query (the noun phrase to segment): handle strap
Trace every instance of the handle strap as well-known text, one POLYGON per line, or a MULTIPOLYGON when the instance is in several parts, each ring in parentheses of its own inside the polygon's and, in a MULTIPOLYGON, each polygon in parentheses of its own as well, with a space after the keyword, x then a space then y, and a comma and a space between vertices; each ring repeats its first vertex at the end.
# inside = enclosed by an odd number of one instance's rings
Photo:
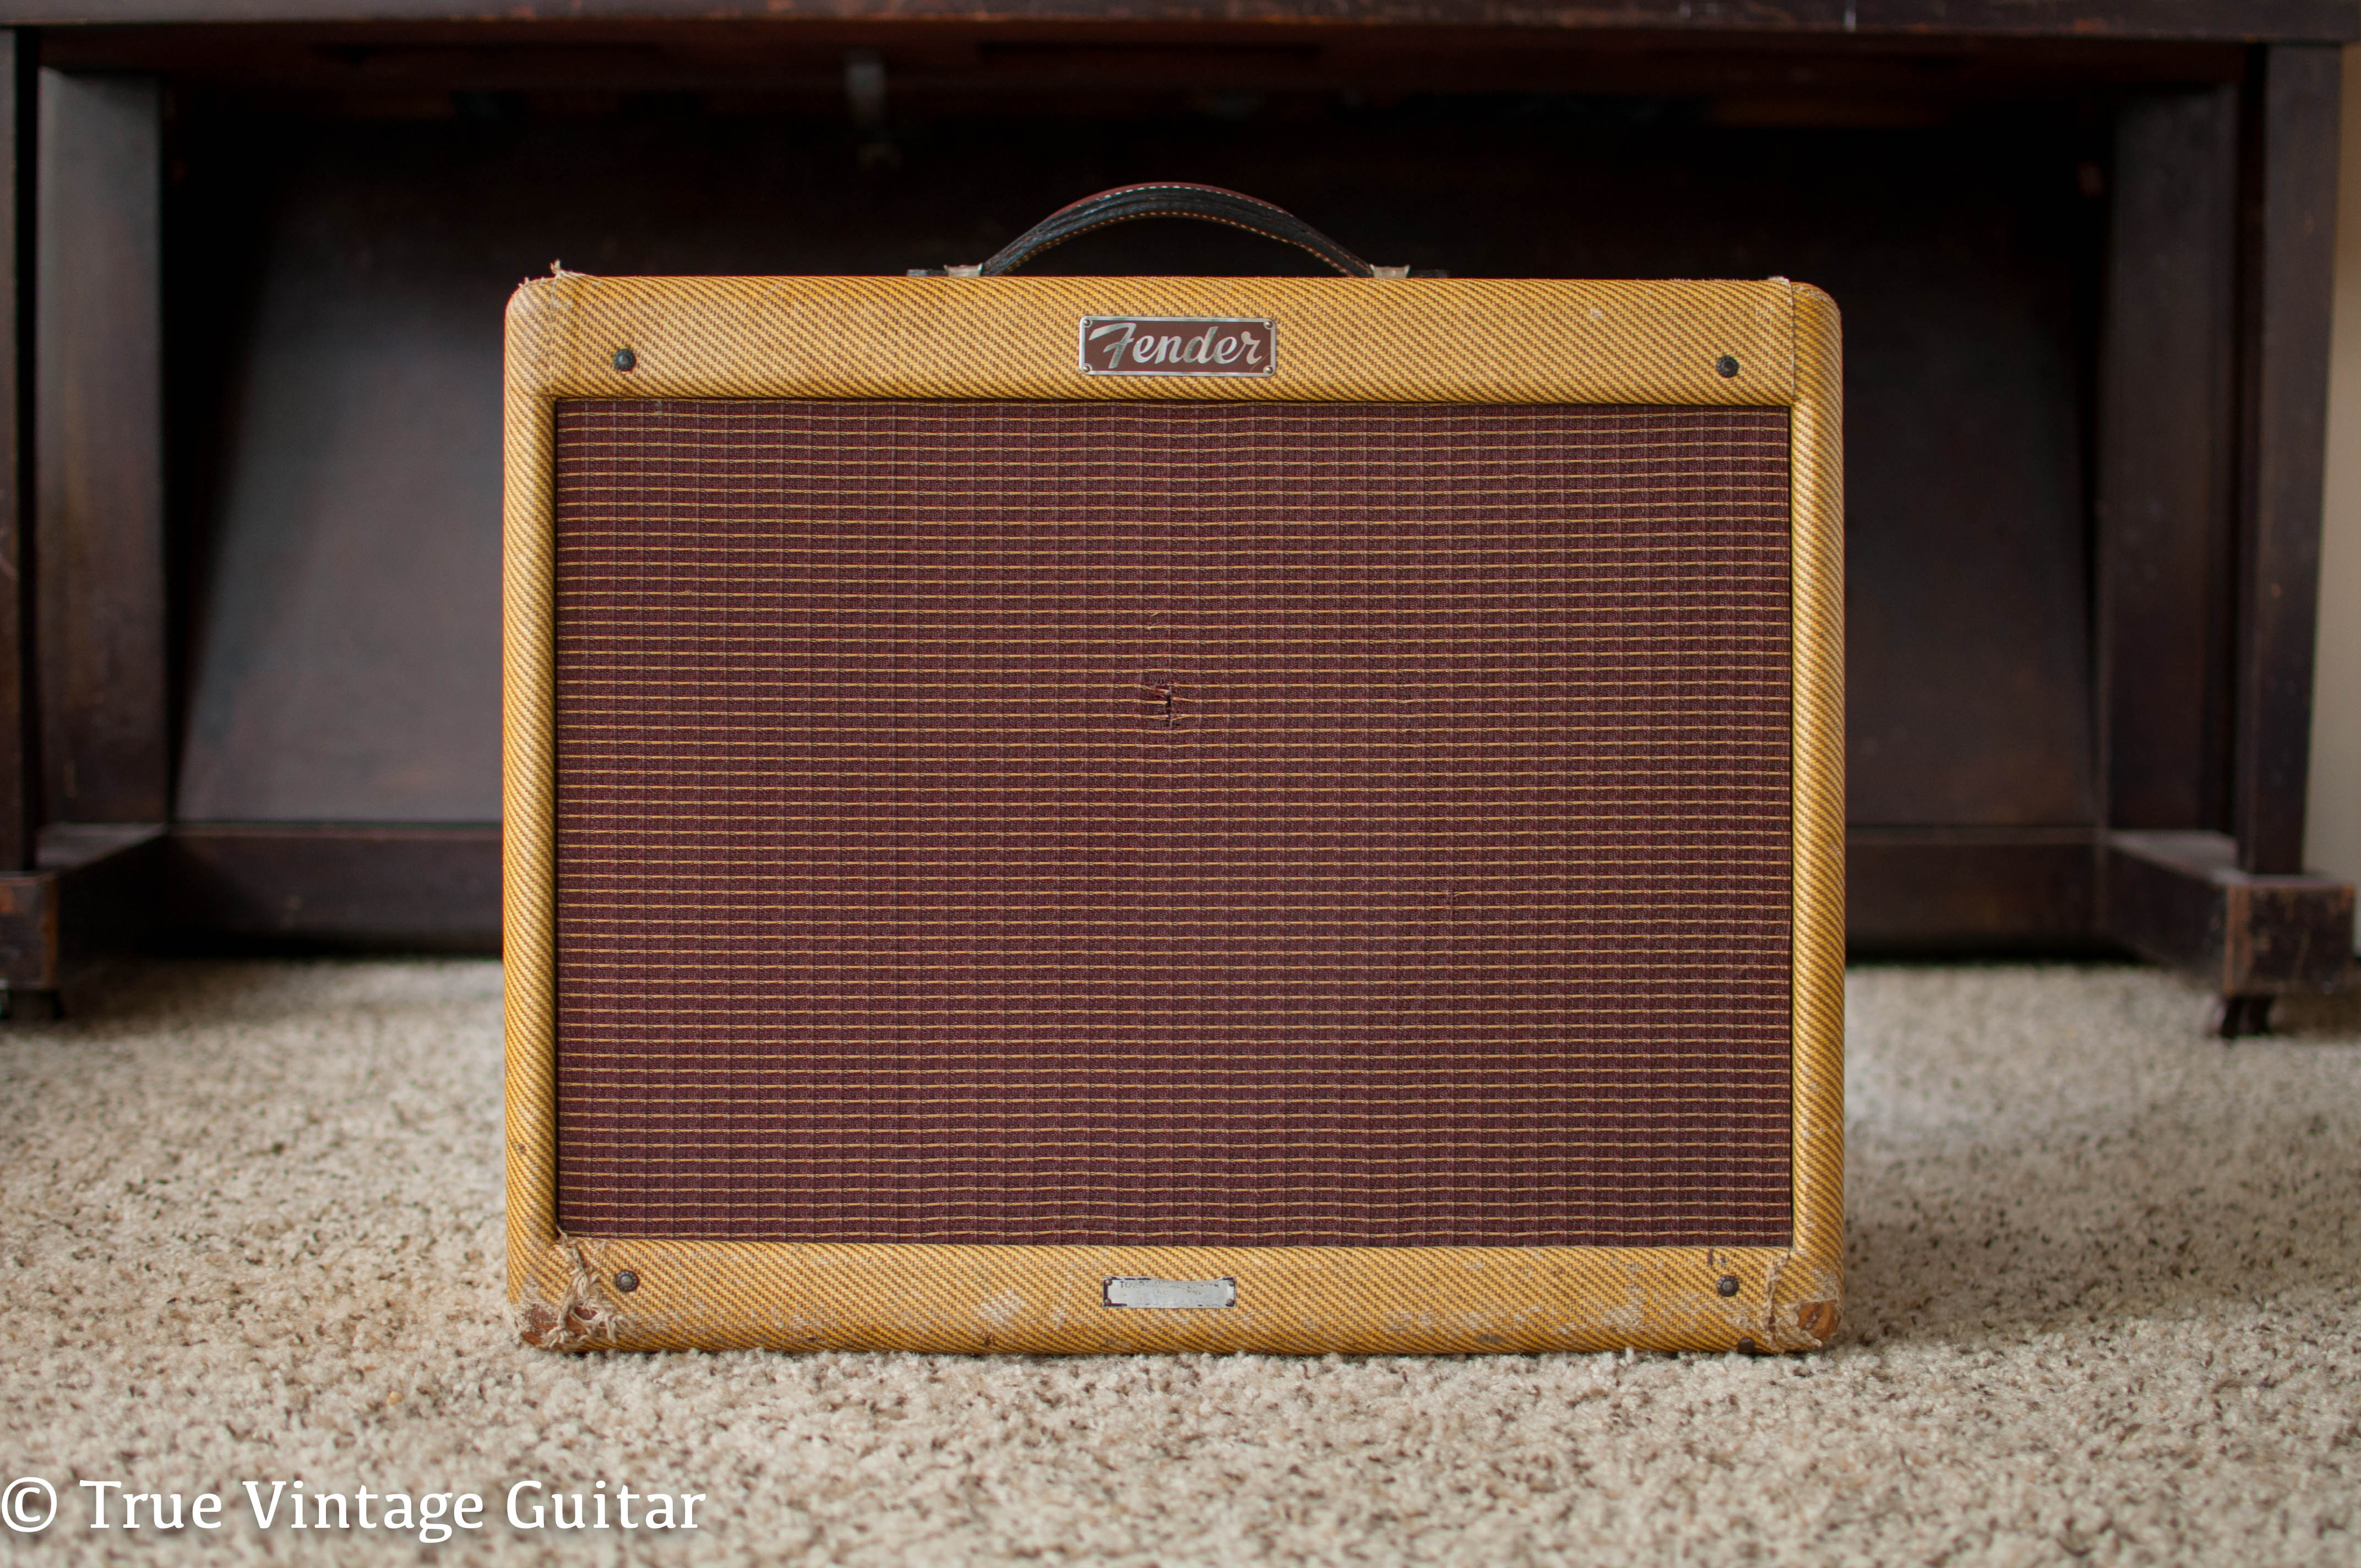
POLYGON ((1306 251, 1345 277, 1404 276, 1405 269, 1376 268, 1280 207, 1233 191, 1203 184, 1164 182, 1130 185, 1100 192, 1062 207, 1002 248, 978 268, 950 268, 950 273, 996 276, 1011 272, 1059 244, 1098 228, 1153 217, 1184 217, 1232 226, 1306 251))

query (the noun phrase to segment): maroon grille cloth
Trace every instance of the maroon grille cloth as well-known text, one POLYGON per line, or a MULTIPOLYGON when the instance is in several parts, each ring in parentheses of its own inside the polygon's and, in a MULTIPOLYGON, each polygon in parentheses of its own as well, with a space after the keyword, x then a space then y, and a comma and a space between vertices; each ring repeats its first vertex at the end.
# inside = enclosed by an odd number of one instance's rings
POLYGON ((558 1082, 559 1223, 580 1234, 775 1240, 1280 1245, 1784 1245, 1790 1229, 1787 427, 1784 411, 1433 406, 574 401, 557 410, 558 1082))

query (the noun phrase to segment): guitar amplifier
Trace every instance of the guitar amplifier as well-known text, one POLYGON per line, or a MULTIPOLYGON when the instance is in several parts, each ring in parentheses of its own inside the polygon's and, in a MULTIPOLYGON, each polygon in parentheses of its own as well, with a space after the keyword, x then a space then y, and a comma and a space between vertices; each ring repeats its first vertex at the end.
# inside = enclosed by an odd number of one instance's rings
POLYGON ((1202 186, 1148 186, 1077 203, 983 265, 895 278, 548 278, 520 288, 508 311, 505 531, 505 884, 509 1281, 524 1337, 545 1346, 1369 1352, 1814 1348, 1837 1328, 1842 1246, 1841 398, 1838 313, 1825 294, 1788 281, 1474 281, 1372 267, 1275 207, 1202 186), (1334 279, 1013 276, 1060 238, 1130 217, 1179 215, 1247 228, 1319 256, 1334 279))

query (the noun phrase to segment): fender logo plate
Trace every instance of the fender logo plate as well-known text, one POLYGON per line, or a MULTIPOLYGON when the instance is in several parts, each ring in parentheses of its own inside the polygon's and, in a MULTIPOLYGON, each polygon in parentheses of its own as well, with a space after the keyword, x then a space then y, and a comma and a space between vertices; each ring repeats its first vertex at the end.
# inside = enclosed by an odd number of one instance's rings
POLYGON ((1087 317, 1080 323, 1079 359, 1081 371, 1091 375, 1267 377, 1275 372, 1276 323, 1266 319, 1087 317))

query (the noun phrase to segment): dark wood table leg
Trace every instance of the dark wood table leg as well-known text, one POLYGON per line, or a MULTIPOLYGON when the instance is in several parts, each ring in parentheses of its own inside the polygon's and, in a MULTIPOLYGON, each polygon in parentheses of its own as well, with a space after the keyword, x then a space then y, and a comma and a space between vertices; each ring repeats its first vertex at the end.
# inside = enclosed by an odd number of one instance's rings
POLYGON ((2350 884, 2304 874, 2302 850, 2322 506, 2342 59, 2333 47, 2257 48, 2234 129, 2225 95, 2213 92, 2134 102, 2121 122, 2109 321, 2102 367, 2099 492, 2102 731, 2110 779, 2103 900, 2108 933, 2148 955, 2200 973, 2219 993, 2213 1027, 2225 1038, 2266 1031, 2274 995, 2337 987, 2351 970, 2355 893, 2350 884))
MULTIPOLYGON (((26 71, 19 34, 9 40, 7 137, 13 295, 29 251, 33 280, 31 483, 15 485, 7 537, 16 569, 0 633, 15 661, 0 670, 0 705, 15 712, 1 765, 0 970, 15 1012, 52 1014, 61 977, 80 953, 135 940, 159 906, 169 787, 161 386, 160 95, 152 81, 26 71), (33 200, 24 201, 27 87, 35 88, 33 200), (23 244, 23 216, 30 211, 34 234, 23 244)), ((23 366, 23 313, 11 309, 12 365, 23 366)), ((9 420, 11 466, 23 448, 9 420)), ((10 386, 15 407, 27 379, 20 371, 10 386)))
POLYGON ((29 546, 27 469, 24 460, 30 417, 26 377, 31 366, 24 330, 30 260, 32 171, 29 166, 35 85, 29 36, 0 30, 0 1003, 10 1018, 42 1016, 53 1011, 55 929, 49 883, 34 869, 38 794, 38 712, 28 690, 32 553, 29 546))
POLYGON ((2260 874, 2301 873, 2302 863, 2325 455, 2328 368, 2334 286, 2342 52, 2317 45, 2259 49, 2248 90, 2243 268, 2237 680, 2232 807, 2241 870, 2260 874))

